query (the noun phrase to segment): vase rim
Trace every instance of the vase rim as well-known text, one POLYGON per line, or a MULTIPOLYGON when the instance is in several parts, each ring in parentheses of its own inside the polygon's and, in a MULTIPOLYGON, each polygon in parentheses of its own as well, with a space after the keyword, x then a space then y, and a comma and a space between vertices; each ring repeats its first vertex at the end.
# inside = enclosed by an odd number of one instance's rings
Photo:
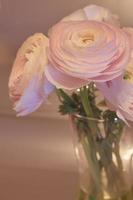
MULTIPOLYGON (((76 114, 72 114, 72 116, 74 116, 78 118, 83 119, 94 121, 101 123, 105 122, 106 121, 108 120, 102 119, 101 119, 93 117, 88 117, 78 114, 74 113, 76 114)), ((120 119, 116 117, 116 121, 120 119)))

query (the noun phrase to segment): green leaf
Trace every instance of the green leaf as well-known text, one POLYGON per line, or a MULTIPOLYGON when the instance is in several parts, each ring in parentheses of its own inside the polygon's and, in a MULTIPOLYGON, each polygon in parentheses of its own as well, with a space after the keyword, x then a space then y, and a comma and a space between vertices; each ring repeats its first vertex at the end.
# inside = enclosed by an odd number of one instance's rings
POLYGON ((79 200, 85 200, 85 194, 81 189, 80 191, 79 200))
POLYGON ((97 200, 96 197, 95 197, 91 195, 90 196, 88 200, 97 200))
POLYGON ((59 112, 63 115, 68 114, 72 114, 77 112, 77 108, 71 105, 65 103, 59 106, 59 112))
POLYGON ((62 101, 64 101, 68 103, 74 103, 73 99, 66 93, 61 89, 58 89, 57 91, 59 96, 61 97, 62 101))
POLYGON ((78 107, 75 101, 74 100, 74 99, 61 89, 58 89, 57 92, 57 94, 61 103, 61 105, 59 107, 59 111, 62 115, 71 114, 77 112, 77 109, 78 107))

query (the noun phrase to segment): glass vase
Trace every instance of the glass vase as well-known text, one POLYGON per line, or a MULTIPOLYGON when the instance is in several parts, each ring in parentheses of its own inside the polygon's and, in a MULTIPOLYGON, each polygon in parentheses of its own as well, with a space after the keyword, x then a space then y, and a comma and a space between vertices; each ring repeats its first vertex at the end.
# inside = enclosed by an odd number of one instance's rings
POLYGON ((79 172, 79 177, 80 187, 79 191, 78 200, 133 200, 133 137, 133 132, 131 128, 124 127, 122 121, 116 117, 110 121, 103 120, 92 118, 88 118, 83 116, 77 115, 70 115, 71 120, 73 129, 73 138, 75 153, 77 159, 77 163, 79 172))

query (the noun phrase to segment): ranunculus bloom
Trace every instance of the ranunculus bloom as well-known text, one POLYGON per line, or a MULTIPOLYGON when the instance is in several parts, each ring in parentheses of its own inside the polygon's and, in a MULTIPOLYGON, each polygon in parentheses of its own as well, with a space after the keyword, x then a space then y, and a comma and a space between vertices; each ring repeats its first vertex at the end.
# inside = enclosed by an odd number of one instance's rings
POLYGON ((23 44, 19 50, 16 57, 10 77, 9 82, 9 95, 12 100, 14 105, 14 109, 18 114, 18 116, 23 116, 28 114, 34 111, 38 108, 53 89, 53 85, 50 84, 46 77, 44 77, 44 68, 48 61, 47 58, 46 53, 46 49, 49 43, 49 41, 47 37, 40 33, 38 33, 28 38, 23 44))
POLYGON ((111 105, 111 107, 113 107, 116 112, 116 113, 120 119, 121 118, 124 121, 129 120, 133 121, 133 81, 132 83, 129 81, 119 77, 120 78, 117 78, 112 81, 107 82, 105 83, 101 83, 97 84, 98 89, 100 89, 100 90, 111 105))
POLYGON ((49 63, 46 67, 45 73, 49 81, 57 86, 61 88, 72 89, 79 87, 88 83, 91 81, 96 81, 101 82, 111 80, 121 75, 123 71, 129 60, 130 54, 130 48, 129 39, 127 35, 124 31, 112 25, 106 23, 93 21, 71 21, 69 22, 61 22, 57 24, 50 30, 49 34, 50 44, 48 50, 49 63))
POLYGON ((121 118, 121 119, 126 121, 126 119, 129 120, 133 121, 133 29, 131 28, 124 28, 124 32, 125 30, 128 34, 130 38, 131 48, 132 46, 131 56, 130 60, 126 68, 125 74, 113 80, 103 83, 98 83, 97 86, 103 94, 109 103, 108 106, 112 108, 110 109, 116 110, 117 115, 121 118))
POLYGON ((62 19, 62 21, 75 21, 90 20, 94 20, 102 22, 103 20, 103 22, 107 22, 117 26, 120 26, 119 19, 119 17, 117 15, 113 14, 107 9, 103 7, 96 5, 89 5, 82 9, 80 9, 76 11, 68 16, 62 19))
POLYGON ((125 121, 128 120, 133 121, 133 59, 131 59, 131 60, 124 75, 124 77, 122 76, 115 79, 111 81, 103 83, 98 83, 97 86, 109 103, 109 108, 113 109, 117 113, 118 117, 125 121))

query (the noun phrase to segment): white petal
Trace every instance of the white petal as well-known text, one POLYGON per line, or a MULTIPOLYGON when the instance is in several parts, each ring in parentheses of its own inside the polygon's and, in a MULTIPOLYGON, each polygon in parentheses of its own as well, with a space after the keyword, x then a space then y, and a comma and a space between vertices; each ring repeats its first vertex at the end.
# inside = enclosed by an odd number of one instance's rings
POLYGON ((117 15, 113 14, 107 9, 101 6, 95 5, 87 5, 89 6, 84 7, 86 8, 80 9, 65 17, 60 21, 75 21, 92 20, 101 21, 110 23, 117 26, 120 26, 119 17, 117 15))
POLYGON ((90 5, 88 6, 87 6, 84 8, 83 9, 85 13, 88 20, 94 20, 104 22, 108 22, 115 25, 120 26, 119 20, 118 16, 113 14, 107 9, 103 7, 95 5, 90 5))

